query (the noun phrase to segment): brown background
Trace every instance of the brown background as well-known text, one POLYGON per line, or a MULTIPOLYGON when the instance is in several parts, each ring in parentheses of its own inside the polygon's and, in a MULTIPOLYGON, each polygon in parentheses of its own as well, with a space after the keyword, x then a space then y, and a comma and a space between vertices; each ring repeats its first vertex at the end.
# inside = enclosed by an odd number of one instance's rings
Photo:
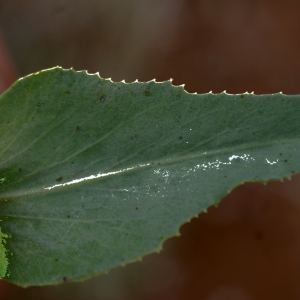
MULTIPOLYGON (((115 81, 124 79, 128 82, 137 79, 144 81, 155 78, 160 81, 174 78, 174 84, 186 84, 187 91, 202 93, 210 91, 236 93, 248 91, 258 93, 273 93, 281 91, 287 94, 300 94, 300 1, 252 0, 122 0, 0 0, 0 26, 16 70, 19 76, 57 65, 78 70, 85 69, 91 72, 99 71, 102 77, 110 77, 115 81)), ((68 284, 52 287, 22 289, 2 284, 2 299, 89 299, 127 300, 178 299, 205 299, 210 300, 231 299, 300 299, 300 177, 283 183, 273 182, 266 185, 249 183, 237 188, 221 202, 218 208, 211 208, 204 214, 181 227, 181 236, 167 241, 161 254, 149 255, 140 262, 112 270, 108 275, 103 275, 82 283, 68 284)))

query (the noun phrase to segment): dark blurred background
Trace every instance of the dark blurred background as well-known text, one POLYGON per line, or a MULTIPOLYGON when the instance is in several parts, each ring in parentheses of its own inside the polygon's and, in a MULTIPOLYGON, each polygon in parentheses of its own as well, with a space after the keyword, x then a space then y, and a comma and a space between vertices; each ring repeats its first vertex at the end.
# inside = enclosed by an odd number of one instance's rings
MULTIPOLYGON (((0 0, 0 27, 3 39, 1 48, 6 49, 6 61, 0 59, 0 69, 9 66, 6 87, 15 78, 58 65, 69 68, 99 72, 102 77, 110 77, 115 81, 147 81, 155 78, 159 81, 174 78, 173 84, 186 84, 186 91, 202 93, 212 91, 216 93, 225 90, 229 93, 254 92, 258 94, 282 92, 288 94, 300 94, 300 2, 295 0, 280 1, 274 0, 126 0, 0 0)), ((300 299, 300 177, 295 176, 292 180, 263 184, 247 183, 237 188, 222 200, 218 208, 213 207, 181 228, 181 236, 166 241, 162 253, 149 255, 139 262, 115 269, 106 274, 82 283, 69 283, 53 287, 36 287, 24 289, 2 282, 0 288, 0 299, 75 299, 136 300, 173 299, 241 300, 260 299, 300 299)))

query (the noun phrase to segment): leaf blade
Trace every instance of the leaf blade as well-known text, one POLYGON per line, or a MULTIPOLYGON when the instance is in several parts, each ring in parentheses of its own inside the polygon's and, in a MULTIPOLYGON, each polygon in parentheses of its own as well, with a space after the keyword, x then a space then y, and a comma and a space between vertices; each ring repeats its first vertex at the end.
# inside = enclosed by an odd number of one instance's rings
POLYGON ((299 134, 297 117, 300 110, 299 97, 279 94, 258 96, 250 94, 237 95, 219 94, 194 95, 186 93, 182 87, 174 87, 170 82, 156 83, 114 83, 86 73, 54 68, 27 77, 19 81, 0 98, 1 111, 6 113, 0 116, 0 132, 1 176, 9 179, 0 186, 1 227, 12 236, 7 242, 7 247, 13 255, 9 260, 10 281, 21 286, 51 284, 67 280, 79 280, 106 271, 115 266, 133 261, 150 252, 159 250, 163 240, 177 233, 180 225, 218 201, 234 187, 244 181, 264 181, 286 177, 299 172, 299 134))

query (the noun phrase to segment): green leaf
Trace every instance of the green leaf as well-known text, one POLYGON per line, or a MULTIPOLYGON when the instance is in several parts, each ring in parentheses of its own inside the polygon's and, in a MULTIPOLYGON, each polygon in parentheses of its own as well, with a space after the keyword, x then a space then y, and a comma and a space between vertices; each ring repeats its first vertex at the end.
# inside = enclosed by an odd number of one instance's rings
POLYGON ((8 261, 7 255, 7 251, 5 247, 6 241, 6 240, 9 236, 6 234, 2 233, 1 228, 0 229, 0 279, 6 276, 9 277, 9 273, 7 273, 8 261))
POLYGON ((5 244, 9 260, 7 280, 21 286, 52 284, 68 280, 81 280, 138 259, 148 253, 159 251, 164 240, 178 234, 179 226, 211 205, 215 204, 234 187, 245 181, 264 181, 288 177, 300 171, 299 146, 299 123, 300 105, 299 96, 288 96, 281 94, 259 96, 251 94, 234 95, 209 93, 201 95, 189 94, 181 87, 172 86, 171 82, 115 83, 84 72, 54 68, 21 79, 0 97, 0 177, 4 179, 0 185, 0 215, 2 231, 11 236, 5 244))

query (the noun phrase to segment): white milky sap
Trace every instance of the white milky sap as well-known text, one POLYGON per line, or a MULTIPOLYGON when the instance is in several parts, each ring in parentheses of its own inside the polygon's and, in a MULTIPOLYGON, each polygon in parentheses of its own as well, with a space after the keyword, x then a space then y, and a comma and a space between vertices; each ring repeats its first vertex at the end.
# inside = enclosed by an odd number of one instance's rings
MULTIPOLYGON (((244 161, 247 162, 255 161, 255 159, 248 154, 244 154, 242 155, 233 155, 229 157, 228 156, 228 161, 221 161, 217 159, 217 160, 200 164, 198 164, 192 168, 183 168, 180 170, 184 172, 180 174, 183 177, 187 176, 192 172, 194 172, 200 169, 204 170, 204 171, 212 169, 216 169, 217 170, 222 166, 226 165, 230 165, 232 164, 234 160, 238 160, 239 159, 244 161)), ((171 175, 169 171, 160 168, 155 170, 154 169, 154 174, 159 175, 164 179, 166 183, 170 180, 171 175)), ((172 175, 176 176, 176 173, 172 175)))
MULTIPOLYGON (((191 172, 201 169, 203 170, 218 169, 222 166, 227 165, 231 165, 234 160, 242 160, 248 162, 255 161, 255 159, 248 154, 241 155, 232 155, 228 157, 228 161, 223 161, 217 160, 200 164, 198 164, 192 168, 183 168, 185 172, 182 176, 187 176, 191 172)), ((140 165, 112 172, 103 173, 99 173, 96 175, 91 175, 87 177, 82 178, 73 180, 65 183, 53 185, 54 186, 43 188, 49 190, 59 187, 66 186, 79 183, 85 181, 91 180, 112 175, 114 175, 135 169, 137 169, 151 165, 149 163, 147 164, 140 165)), ((154 174, 162 176, 168 182, 171 176, 170 171, 159 169, 154 170, 154 174)), ((274 161, 269 161, 266 157, 266 162, 271 165, 278 163, 278 159, 274 161)))
POLYGON ((278 158, 277 160, 272 162, 270 161, 266 158, 267 163, 271 165, 278 163, 278 158))
POLYGON ((151 164, 144 164, 142 165, 138 165, 138 167, 132 167, 116 171, 112 172, 103 173, 99 173, 96 175, 91 175, 87 177, 82 178, 73 180, 62 184, 57 184, 53 186, 45 188, 43 189, 50 190, 54 188, 70 185, 79 183, 84 181, 91 180, 99 178, 117 174, 132 170, 133 169, 149 166, 151 164))

